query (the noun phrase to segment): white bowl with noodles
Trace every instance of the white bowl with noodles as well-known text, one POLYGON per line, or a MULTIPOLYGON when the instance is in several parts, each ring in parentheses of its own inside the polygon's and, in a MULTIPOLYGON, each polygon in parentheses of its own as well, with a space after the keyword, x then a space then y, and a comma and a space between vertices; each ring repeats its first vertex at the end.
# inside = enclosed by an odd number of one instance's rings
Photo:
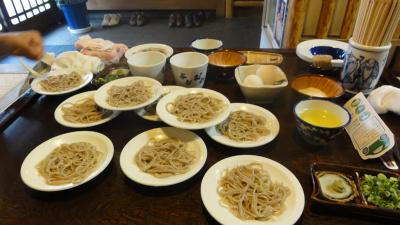
POLYGON ((212 217, 222 224, 227 225, 268 225, 293 225, 301 216, 304 208, 305 202, 304 192, 300 183, 294 174, 280 163, 264 157, 252 155, 242 155, 238 156, 233 156, 222 160, 213 165, 204 175, 201 185, 201 197, 205 207, 212 217), (270 219, 265 221, 249 220, 242 220, 235 216, 227 207, 222 204, 221 199, 218 193, 219 183, 221 179, 225 174, 227 169, 231 169, 235 167, 249 164, 252 163, 259 163, 262 165, 262 169, 267 171, 269 174, 272 182, 280 183, 289 188, 290 193, 283 203, 284 205, 283 210, 280 214, 274 215, 270 219))
POLYGON ((26 157, 23 162, 20 170, 20 174, 23 182, 30 188, 40 191, 49 192, 60 191, 70 189, 83 184, 91 180, 101 173, 106 168, 113 158, 114 148, 110 139, 104 135, 100 133, 89 131, 77 131, 63 134, 52 138, 42 143, 32 150, 26 157), (50 185, 46 183, 45 178, 40 175, 36 167, 44 159, 55 149, 63 144, 71 144, 77 142, 87 142, 95 146, 97 150, 103 153, 99 163, 95 169, 82 181, 79 183, 71 183, 60 185, 50 185))
POLYGON ((264 136, 260 136, 257 140, 253 141, 238 141, 231 139, 220 132, 218 128, 218 125, 210 127, 205 129, 206 133, 214 140, 219 143, 232 147, 241 148, 251 148, 261 146, 266 144, 270 142, 275 139, 279 132, 280 127, 279 122, 275 116, 271 112, 266 109, 259 106, 245 103, 230 103, 230 112, 241 111, 248 112, 261 117, 265 119, 266 121, 265 127, 268 129, 268 133, 264 136))
POLYGON ((170 85, 168 86, 163 86, 162 89, 163 90, 162 94, 158 100, 147 106, 140 109, 135 110, 136 114, 143 118, 143 119, 151 121, 161 121, 161 120, 157 114, 156 111, 156 106, 159 100, 164 96, 168 94, 178 90, 185 89, 185 87, 170 85), (154 109, 154 113, 153 111, 154 109))
POLYGON ((129 179, 143 185, 152 186, 167 186, 176 184, 185 181, 189 179, 199 172, 204 165, 207 157, 207 149, 203 140, 196 134, 190 131, 172 127, 163 127, 146 131, 132 138, 124 147, 120 155, 120 165, 123 172, 129 179), (189 171, 185 173, 162 178, 156 177, 148 173, 142 171, 135 162, 135 156, 151 139, 162 140, 167 138, 175 138, 187 144, 187 149, 190 149, 195 157, 194 163, 189 167, 189 171))
POLYGON ((155 51, 157 51, 165 55, 166 58, 169 58, 173 53, 174 52, 172 47, 169 46, 164 44, 154 43, 150 43, 146 44, 143 44, 135 46, 129 49, 125 52, 125 57, 128 59, 133 55, 140 52, 155 51))
MULTIPOLYGON (((188 89, 179 90, 171 93, 163 97, 158 103, 156 108, 158 116, 160 117, 162 121, 174 127, 191 130, 202 129, 217 125, 223 121, 228 117, 230 112, 229 108, 230 100, 222 94, 218 92, 209 89, 201 88, 186 88, 188 89), (207 96, 215 98, 221 100, 221 108, 222 106, 221 112, 215 115, 211 120, 201 123, 193 123, 181 121, 178 120, 177 116, 176 116, 169 112, 170 107, 172 107, 171 104, 175 101, 178 96, 182 96, 190 94, 196 94, 201 93, 207 96)), ((214 113, 214 111, 210 111, 210 113, 214 113)))
POLYGON ((82 100, 90 98, 94 100, 94 95, 95 91, 90 91, 86 92, 83 92, 75 95, 67 99, 61 103, 59 104, 54 113, 55 120, 60 124, 67 127, 76 128, 83 128, 90 127, 102 124, 107 122, 118 116, 120 112, 118 111, 110 111, 108 112, 108 116, 97 121, 90 122, 86 123, 76 122, 72 122, 65 119, 64 118, 64 113, 62 109, 64 105, 65 106, 69 104, 75 104, 81 102, 82 102, 82 100))
POLYGON ((59 69, 57 70, 48 72, 48 73, 40 77, 36 78, 32 81, 31 86, 32 90, 36 92, 37 93, 44 95, 61 95, 73 92, 78 90, 82 88, 88 84, 93 78, 93 74, 80 69, 59 69), (67 90, 52 92, 47 90, 43 88, 40 82, 46 79, 51 76, 56 76, 73 73, 71 72, 75 72, 78 74, 82 77, 82 83, 81 83, 75 87, 73 87, 67 90))
POLYGON ((98 89, 95 93, 94 97, 96 104, 105 109, 119 111, 127 111, 142 108, 154 102, 161 96, 162 92, 162 87, 161 83, 154 79, 146 77, 134 76, 136 77, 127 77, 118 79, 105 84, 98 89), (113 86, 126 86, 138 81, 143 81, 145 86, 150 86, 152 94, 148 100, 142 103, 136 105, 128 106, 117 107, 109 104, 107 100, 109 95, 108 94, 108 90, 113 86))

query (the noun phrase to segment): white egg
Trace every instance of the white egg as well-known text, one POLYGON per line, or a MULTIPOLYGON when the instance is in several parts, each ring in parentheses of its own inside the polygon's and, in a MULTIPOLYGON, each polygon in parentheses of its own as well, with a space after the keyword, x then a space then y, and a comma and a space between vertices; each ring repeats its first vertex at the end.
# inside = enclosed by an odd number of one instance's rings
POLYGON ((264 84, 262 79, 259 76, 255 75, 248 75, 248 77, 247 75, 243 81, 245 85, 252 86, 262 86, 264 84))
POLYGON ((284 75, 283 75, 281 70, 279 70, 276 66, 268 65, 263 65, 259 67, 256 72, 256 75, 260 77, 265 85, 273 85, 275 82, 276 81, 284 79, 284 75))

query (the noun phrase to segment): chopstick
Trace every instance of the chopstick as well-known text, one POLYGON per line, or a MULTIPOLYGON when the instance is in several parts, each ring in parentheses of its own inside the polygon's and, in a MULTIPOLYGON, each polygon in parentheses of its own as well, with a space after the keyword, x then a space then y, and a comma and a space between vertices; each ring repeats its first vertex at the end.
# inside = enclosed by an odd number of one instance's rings
POLYGON ((32 77, 36 78, 41 76, 42 75, 31 68, 19 57, 17 57, 17 58, 19 62, 26 70, 32 74, 32 77))

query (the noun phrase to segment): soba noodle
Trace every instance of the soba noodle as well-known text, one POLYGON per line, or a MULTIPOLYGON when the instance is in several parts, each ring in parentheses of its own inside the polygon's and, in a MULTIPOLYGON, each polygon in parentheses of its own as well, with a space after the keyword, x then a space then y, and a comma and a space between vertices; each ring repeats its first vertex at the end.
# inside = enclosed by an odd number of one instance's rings
POLYGON ((237 217, 244 220, 257 220, 264 221, 269 219, 274 215, 280 214, 284 207, 284 203, 290 192, 288 188, 279 183, 272 182, 270 176, 266 170, 263 170, 262 165, 258 163, 249 163, 251 164, 236 167, 225 171, 223 176, 219 182, 218 193, 220 195, 222 205, 226 207, 237 217))
POLYGON ((143 81, 139 80, 132 83, 132 84, 125 86, 113 86, 107 91, 108 95, 107 101, 111 106, 118 107, 122 107, 133 106, 138 105, 147 101, 152 97, 152 91, 150 86, 146 86, 143 81))
POLYGON ((59 92, 68 90, 78 86, 83 83, 83 81, 82 76, 75 72, 71 72, 73 73, 60 75, 52 76, 48 76, 46 80, 41 80, 39 83, 44 90, 51 92, 59 92))
POLYGON ((268 134, 268 129, 266 126, 266 122, 267 122, 265 118, 248 112, 242 111, 236 111, 231 113, 227 120, 217 126, 218 130, 224 135, 233 140, 238 141, 255 141, 259 138, 268 134))
POLYGON ((60 185, 72 183, 80 183, 96 168, 101 160, 102 153, 97 150, 96 147, 89 143, 85 142, 75 142, 77 143, 63 144, 55 149, 44 159, 36 166, 40 175, 45 178, 47 184, 52 185, 60 185))
POLYGON ((207 122, 215 118, 227 105, 224 105, 222 100, 206 95, 202 93, 189 93, 191 94, 182 95, 178 96, 173 103, 167 104, 167 111, 177 117, 178 121, 192 123, 202 123, 207 122))
POLYGON ((194 162, 195 156, 188 152, 187 145, 183 142, 179 140, 172 138, 168 138, 160 141, 152 140, 138 152, 135 156, 135 161, 137 165, 142 171, 150 174, 158 178, 162 178, 185 173, 190 169, 190 165, 194 162))
POLYGON ((96 122, 105 118, 106 118, 111 115, 112 111, 107 110, 100 108, 102 107, 97 106, 93 98, 85 98, 83 99, 82 99, 76 103, 66 103, 62 106, 61 110, 63 113, 63 118, 67 121, 73 123, 91 123, 96 122))

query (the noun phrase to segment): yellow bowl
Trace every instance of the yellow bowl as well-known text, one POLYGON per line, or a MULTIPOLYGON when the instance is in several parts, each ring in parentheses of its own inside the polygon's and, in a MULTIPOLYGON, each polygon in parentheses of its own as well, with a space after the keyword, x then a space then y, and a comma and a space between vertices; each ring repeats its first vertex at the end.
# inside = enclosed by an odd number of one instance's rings
POLYGON ((335 99, 341 97, 345 92, 343 87, 341 83, 333 79, 323 75, 315 74, 306 74, 295 77, 290 86, 297 92, 303 95, 314 98, 325 99, 335 99))
POLYGON ((210 68, 217 78, 224 79, 229 79, 234 77, 234 70, 236 67, 246 63, 246 56, 240 52, 228 50, 222 50, 224 51, 219 51, 212 53, 208 55, 210 68))

